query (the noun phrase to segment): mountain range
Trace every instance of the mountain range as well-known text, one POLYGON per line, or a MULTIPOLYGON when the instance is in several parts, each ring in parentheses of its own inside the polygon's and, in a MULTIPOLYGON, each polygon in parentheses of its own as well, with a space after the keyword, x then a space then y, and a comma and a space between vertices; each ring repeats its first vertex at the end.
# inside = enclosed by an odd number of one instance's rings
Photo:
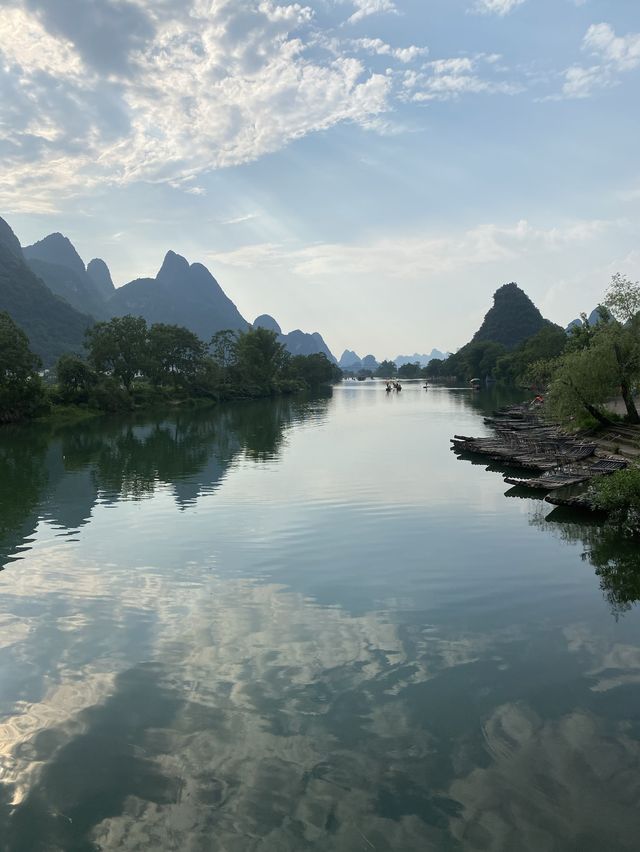
MULTIPOLYGON (((134 280, 116 289, 108 267, 103 259, 95 258, 86 265, 69 239, 61 233, 54 233, 31 245, 22 247, 8 224, 0 217, 0 310, 6 310, 29 337, 32 347, 50 367, 63 352, 82 352, 85 330, 95 321, 131 314, 144 317, 149 323, 170 323, 186 326, 207 342, 217 331, 228 329, 245 332, 251 327, 206 267, 199 263, 191 263, 173 251, 168 251, 156 276, 134 280)), ((292 354, 310 354, 322 352, 335 363, 335 359, 319 332, 309 334, 297 329, 285 335, 272 317, 264 315, 255 322, 272 328, 292 354)))
POLYGON ((472 342, 492 342, 502 344, 507 350, 512 350, 546 326, 554 325, 549 321, 545 319, 531 300, 517 284, 512 282, 501 287, 495 292, 493 305, 486 314, 482 324, 472 339, 472 342))

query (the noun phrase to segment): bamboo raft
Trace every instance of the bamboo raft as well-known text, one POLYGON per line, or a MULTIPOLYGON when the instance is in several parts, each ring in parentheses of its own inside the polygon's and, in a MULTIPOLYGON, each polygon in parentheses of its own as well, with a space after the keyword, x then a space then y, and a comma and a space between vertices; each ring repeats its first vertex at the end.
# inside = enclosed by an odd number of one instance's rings
POLYGON ((543 421, 537 412, 526 406, 515 406, 497 411, 493 417, 486 417, 483 422, 494 430, 493 436, 477 437, 456 435, 451 439, 452 449, 459 457, 479 456, 504 465, 539 472, 541 476, 528 479, 516 477, 505 477, 505 482, 535 491, 551 492, 569 486, 580 485, 595 476, 608 474, 628 466, 626 460, 609 456, 601 458, 595 457, 599 446, 595 443, 564 434, 556 424, 543 421))

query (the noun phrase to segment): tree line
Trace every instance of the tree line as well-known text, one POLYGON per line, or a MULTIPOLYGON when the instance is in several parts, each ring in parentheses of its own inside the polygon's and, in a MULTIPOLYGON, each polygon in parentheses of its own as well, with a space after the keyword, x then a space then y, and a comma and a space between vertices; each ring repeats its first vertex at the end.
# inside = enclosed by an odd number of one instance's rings
POLYGON ((275 332, 259 327, 242 333, 230 330, 219 331, 206 343, 189 329, 176 325, 157 323, 149 326, 144 318, 130 315, 96 323, 87 331, 85 341, 86 357, 70 354, 62 355, 54 368, 54 384, 46 382, 40 372, 40 360, 30 349, 28 338, 7 313, 0 313, 0 422, 18 421, 46 413, 52 406, 71 405, 106 411, 124 410, 163 402, 202 399, 214 400, 264 397, 282 393, 293 393, 334 383, 341 378, 341 370, 323 354, 292 356, 278 340, 275 332))

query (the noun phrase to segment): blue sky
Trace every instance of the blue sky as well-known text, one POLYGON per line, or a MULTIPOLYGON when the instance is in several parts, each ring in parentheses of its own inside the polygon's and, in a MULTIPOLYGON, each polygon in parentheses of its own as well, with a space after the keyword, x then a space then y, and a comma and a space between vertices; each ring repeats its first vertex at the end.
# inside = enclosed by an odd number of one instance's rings
POLYGON ((497 286, 516 279, 550 319, 563 324, 596 304, 614 271, 640 278, 640 4, 635 0, 311 0, 297 3, 263 0, 0 0, 0 209, 25 245, 56 229, 70 237, 85 259, 104 257, 118 284, 157 271, 167 248, 207 264, 248 320, 267 311, 286 329, 320 330, 337 355, 344 347, 383 356, 461 346, 477 328, 497 286))

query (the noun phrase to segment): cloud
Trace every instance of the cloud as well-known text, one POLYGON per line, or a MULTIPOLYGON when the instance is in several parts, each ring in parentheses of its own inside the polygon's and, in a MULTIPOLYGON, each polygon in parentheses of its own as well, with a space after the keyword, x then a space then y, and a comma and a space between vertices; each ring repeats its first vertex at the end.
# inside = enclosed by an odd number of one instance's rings
POLYGON ((484 14, 496 14, 500 16, 505 16, 517 7, 523 4, 527 0, 477 0, 474 9, 477 13, 484 14))
POLYGON ((583 39, 582 50, 596 58, 597 62, 589 66, 571 65, 564 73, 564 81, 561 94, 552 99, 569 98, 589 98, 595 91, 612 87, 619 82, 619 75, 637 69, 640 65, 640 33, 631 33, 625 36, 616 36, 615 31, 608 23, 590 25, 583 39))
POLYGON ((465 94, 516 94, 524 90, 521 85, 501 78, 496 70, 496 55, 479 54, 473 57, 459 57, 435 60, 424 65, 421 71, 406 71, 403 82, 406 97, 415 102, 423 102, 435 100, 443 101, 456 99, 465 94))
POLYGON ((399 14, 397 7, 394 0, 349 0, 357 10, 352 14, 348 20, 349 23, 356 23, 371 15, 383 13, 399 14))
POLYGON ((308 278, 322 278, 339 272, 340 276, 360 275, 396 279, 419 278, 435 274, 458 272, 468 267, 498 262, 507 262, 538 252, 554 252, 572 245, 587 243, 609 227, 609 223, 599 220, 577 220, 550 228, 541 228, 523 220, 511 225, 482 224, 456 235, 443 236, 431 234, 403 237, 382 238, 361 244, 333 243, 313 244, 299 249, 271 243, 252 244, 230 252, 211 255, 216 263, 247 269, 263 269, 267 267, 286 267, 296 275, 308 278))
POLYGON ((352 48, 373 54, 392 57, 405 64, 412 62, 418 58, 427 55, 430 50, 426 47, 420 47, 413 45, 402 48, 395 48, 380 39, 361 38, 363 39, 353 39, 348 43, 352 48))
MULTIPOLYGON (((105 23, 110 61, 99 50, 84 11, 71 21, 77 5, 68 0, 59 5, 17 0, 0 18, 0 89, 1 99, 0 142, 4 166, 0 178, 0 204, 6 209, 52 210, 56 199, 103 185, 147 181, 185 185, 201 172, 245 163, 286 146, 290 141, 344 122, 367 123, 389 109, 392 82, 386 75, 370 71, 361 59, 312 49, 316 36, 313 9, 298 3, 284 5, 271 0, 222 0, 213 5, 203 0, 191 0, 190 4, 91 0, 92 14, 105 23)), ((407 48, 394 51, 399 60, 407 63, 419 48, 407 48)))

